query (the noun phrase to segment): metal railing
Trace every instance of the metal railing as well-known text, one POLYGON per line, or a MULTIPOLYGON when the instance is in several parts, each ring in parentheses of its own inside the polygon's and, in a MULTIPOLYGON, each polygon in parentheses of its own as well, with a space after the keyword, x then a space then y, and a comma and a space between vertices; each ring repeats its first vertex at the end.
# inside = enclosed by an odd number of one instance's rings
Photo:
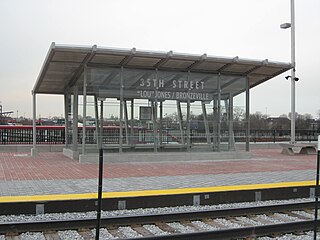
MULTIPOLYGON (((32 144, 32 135, 33 133, 32 126, 14 126, 4 125, 0 127, 0 144, 32 144)), ((65 126, 36 126, 36 136, 37 144, 65 144, 65 126)), ((290 130, 250 130, 250 142, 279 142, 290 141, 290 130)), ((154 135, 153 130, 151 130, 140 128, 134 128, 133 135, 129 135, 127 139, 124 129, 123 132, 122 144, 128 141, 133 144, 137 144, 154 143, 154 135)), ((119 126, 105 126, 103 130, 103 140, 104 144, 119 144, 120 140, 120 132, 119 126)), ((157 134, 157 139, 163 143, 181 143, 181 138, 179 130, 173 129, 163 129, 160 140, 160 133, 157 134)), ((320 133, 319 130, 298 130, 296 132, 296 141, 317 141, 317 138, 320 133)), ((194 129, 191 132, 190 137, 192 144, 201 143, 205 143, 207 139, 205 132, 194 129)), ((86 143, 91 144, 95 144, 97 138, 96 129, 93 125, 86 127, 86 143)), ((246 138, 246 130, 234 130, 233 134, 235 142, 245 142, 246 138)), ((230 132, 222 130, 220 135, 221 141, 228 141, 230 132)), ((79 143, 82 143, 82 127, 79 127, 78 132, 78 139, 79 143)), ((72 130, 68 134, 68 140, 70 144, 72 141, 72 130)), ((184 133, 184 138, 187 138, 186 133, 184 133)))

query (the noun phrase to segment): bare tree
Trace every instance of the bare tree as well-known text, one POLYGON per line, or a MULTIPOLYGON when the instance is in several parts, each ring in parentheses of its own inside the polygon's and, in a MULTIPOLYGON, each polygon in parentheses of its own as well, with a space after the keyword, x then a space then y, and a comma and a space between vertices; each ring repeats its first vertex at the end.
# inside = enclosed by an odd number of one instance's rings
POLYGON ((255 112, 257 113, 250 114, 250 128, 256 130, 263 129, 267 129, 268 127, 267 116, 262 114, 261 112, 255 112))

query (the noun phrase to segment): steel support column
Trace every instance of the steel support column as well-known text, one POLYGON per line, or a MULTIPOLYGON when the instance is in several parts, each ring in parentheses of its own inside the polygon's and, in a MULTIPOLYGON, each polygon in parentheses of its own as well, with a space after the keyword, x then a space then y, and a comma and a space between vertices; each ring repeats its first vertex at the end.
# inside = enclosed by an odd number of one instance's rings
POLYGON ((99 142, 100 140, 99 141, 100 126, 99 128, 100 124, 99 118, 98 107, 98 100, 96 94, 94 97, 94 106, 95 112, 94 110, 95 114, 95 118, 96 134, 97 147, 99 150, 99 142))
POLYGON ((157 102, 155 101, 153 101, 152 104, 153 121, 153 125, 154 141, 154 152, 157 152, 158 145, 157 128, 157 102))
POLYGON ((85 155, 86 145, 86 118, 87 112, 86 114, 87 100, 87 67, 85 64, 84 68, 84 72, 83 89, 83 118, 82 135, 82 154, 85 155))
POLYGON ((234 134, 233 127, 233 97, 230 93, 229 98, 229 110, 228 108, 229 114, 228 113, 229 118, 228 118, 229 120, 229 144, 228 146, 229 150, 235 150, 234 134))
POLYGON ((177 100, 177 109, 179 124, 180 133, 181 137, 181 144, 184 144, 185 143, 184 138, 183 127, 182 116, 181 105, 180 101, 177 100))
POLYGON ((73 93, 73 112, 72 110, 73 118, 73 137, 72 150, 75 152, 79 151, 78 150, 78 99, 79 95, 78 86, 74 86, 73 93))
POLYGON ((123 67, 121 67, 120 78, 120 123, 119 140, 119 152, 122 153, 123 151, 123 67))
POLYGON ((250 110, 249 106, 250 102, 250 93, 249 80, 248 78, 244 79, 246 80, 245 85, 246 83, 246 151, 249 151, 250 145, 250 110))
POLYGON ((130 133, 131 137, 130 142, 132 145, 134 142, 134 99, 132 99, 131 102, 131 135, 130 133))
MULTIPOLYGON (((153 115, 153 122, 154 140, 154 152, 157 152, 158 150, 158 131, 157 120, 158 102, 157 98, 158 92, 158 87, 157 85, 155 92, 155 97, 154 101, 152 105, 153 115)), ((155 78, 157 82, 158 80, 158 69, 156 69, 155 74, 155 78)))
POLYGON ((208 121, 206 108, 206 104, 202 101, 201 103, 203 116, 204 120, 203 118, 205 130, 207 142, 209 144, 211 144, 211 139, 209 126, 208 121))
POLYGON ((162 146, 163 140, 163 101, 161 101, 160 104, 159 109, 160 107, 159 111, 160 109, 160 119, 159 134, 159 140, 160 146, 162 146))
POLYGON ((187 122, 187 144, 188 152, 192 151, 191 150, 191 141, 190 137, 191 133, 190 126, 190 100, 188 100, 187 103, 187 114, 186 118, 187 122))
MULTIPOLYGON (((228 145, 227 149, 229 150, 229 115, 230 117, 229 113, 230 115, 229 108, 229 104, 228 99, 224 99, 225 114, 226 118, 225 119, 221 119, 225 121, 225 126, 228 130, 227 135, 228 133, 228 145)), ((223 113, 222 115, 224 115, 223 113)))
POLYGON ((129 136, 128 121, 128 116, 127 101, 125 100, 123 101, 124 111, 124 116, 125 126, 126 140, 126 144, 129 144, 129 136))
MULTIPOLYGON (((186 119, 187 121, 187 144, 188 152, 192 151, 191 150, 191 138, 190 134, 191 136, 190 121, 190 96, 187 101, 187 115, 186 119)), ((189 83, 190 79, 190 71, 188 71, 187 80, 189 83)), ((190 95, 190 89, 189 87, 188 92, 190 95)))
POLYGON ((65 148, 68 148, 69 146, 69 135, 70 123, 71 105, 71 97, 69 93, 65 93, 64 96, 64 106, 65 124, 65 148))
POLYGON ((218 97, 217 102, 218 100, 217 109, 217 151, 220 152, 221 148, 220 149, 221 141, 221 76, 219 72, 217 84, 218 93, 218 97))
POLYGON ((33 90, 32 92, 33 102, 33 146, 31 150, 31 156, 37 156, 38 154, 38 152, 36 142, 36 94, 33 90))
POLYGON ((218 108, 217 97, 215 96, 213 100, 213 121, 212 125, 213 129, 212 133, 213 139, 213 149, 214 151, 217 150, 217 135, 218 137, 217 128, 217 114, 218 108))

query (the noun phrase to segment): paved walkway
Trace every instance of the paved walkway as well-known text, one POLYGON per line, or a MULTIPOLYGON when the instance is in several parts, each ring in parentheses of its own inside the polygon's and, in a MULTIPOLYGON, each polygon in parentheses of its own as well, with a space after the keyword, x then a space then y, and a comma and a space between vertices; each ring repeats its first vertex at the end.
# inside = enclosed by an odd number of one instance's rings
MULTIPOLYGON (((244 160, 224 160, 202 161, 173 162, 131 163, 109 163, 104 165, 104 180, 103 191, 114 192, 144 190, 208 187, 283 182, 308 181, 315 179, 316 155, 285 156, 280 153, 281 149, 254 149, 252 153, 252 158, 244 160)), ((97 192, 98 164, 81 164, 64 156, 60 153, 42 153, 34 158, 25 153, 0 153, 0 196, 12 196, 58 194, 88 193, 97 192)))

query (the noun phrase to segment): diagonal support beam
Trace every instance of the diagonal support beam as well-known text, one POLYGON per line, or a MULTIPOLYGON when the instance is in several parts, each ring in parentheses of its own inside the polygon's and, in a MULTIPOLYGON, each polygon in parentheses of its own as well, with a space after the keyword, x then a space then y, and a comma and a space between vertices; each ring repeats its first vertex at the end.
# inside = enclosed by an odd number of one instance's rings
POLYGON ((71 78, 69 82, 68 82, 66 87, 70 87, 69 88, 73 87, 80 77, 84 70, 85 65, 89 63, 93 58, 95 55, 97 49, 97 45, 93 45, 91 52, 92 53, 88 53, 80 65, 75 72, 71 78))
POLYGON ((190 71, 201 64, 206 61, 207 57, 207 54, 206 53, 202 55, 199 60, 190 65, 190 66, 185 70, 190 71))
POLYGON ((226 69, 228 67, 234 64, 234 63, 238 63, 239 61, 239 57, 237 56, 234 58, 233 59, 231 63, 228 63, 223 66, 216 71, 219 73, 220 73, 226 69))
POLYGON ((131 53, 130 51, 130 55, 126 56, 121 62, 120 65, 124 67, 130 62, 136 53, 136 48, 132 48, 131 53))
POLYGON ((262 61, 261 64, 261 65, 253 67, 253 68, 244 73, 244 75, 247 75, 257 70, 263 66, 267 65, 268 63, 268 59, 266 59, 262 61))
POLYGON ((166 63, 172 58, 173 54, 173 52, 171 51, 169 51, 166 56, 166 57, 160 60, 154 67, 156 69, 160 68, 162 66, 166 63))

